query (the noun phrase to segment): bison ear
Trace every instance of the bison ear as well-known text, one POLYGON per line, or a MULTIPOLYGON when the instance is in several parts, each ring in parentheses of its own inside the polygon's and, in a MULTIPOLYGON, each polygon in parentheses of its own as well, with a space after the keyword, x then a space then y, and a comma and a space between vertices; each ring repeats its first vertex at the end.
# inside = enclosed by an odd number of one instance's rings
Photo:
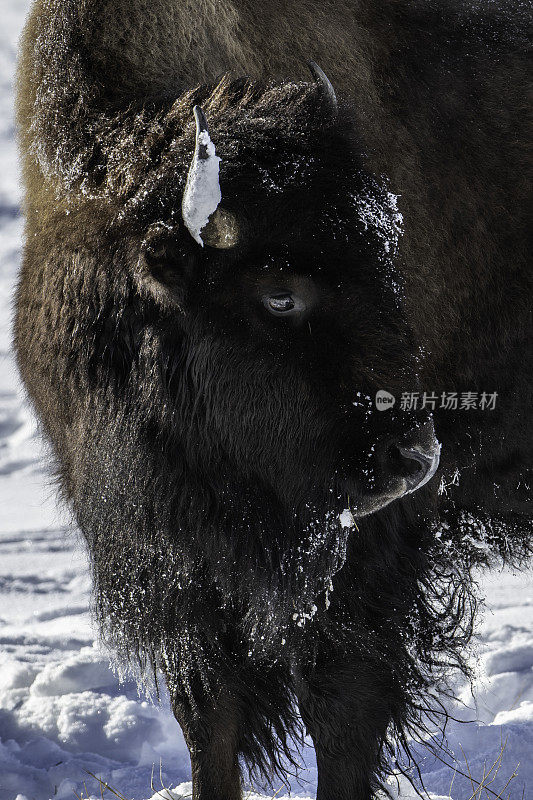
POLYGON ((186 291, 187 276, 190 257, 190 253, 180 250, 175 233, 165 225, 157 224, 149 229, 141 243, 138 255, 136 274, 140 285, 158 300, 167 303, 182 306, 186 291))

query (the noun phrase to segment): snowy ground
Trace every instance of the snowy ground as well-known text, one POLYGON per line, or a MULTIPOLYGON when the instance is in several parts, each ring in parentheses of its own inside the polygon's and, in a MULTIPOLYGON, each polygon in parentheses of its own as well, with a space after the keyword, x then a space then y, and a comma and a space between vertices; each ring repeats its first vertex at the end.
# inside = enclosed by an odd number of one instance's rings
MULTIPOLYGON (((23 401, 10 350, 10 302, 19 260, 22 225, 18 212, 19 194, 13 133, 12 82, 17 37, 27 9, 27 0, 4 0, 0 33, 0 800, 40 800, 74 798, 74 792, 101 796, 90 771, 121 791, 128 800, 143 800, 155 793, 150 789, 152 768, 156 764, 155 788, 160 788, 159 763, 165 786, 177 786, 173 799, 190 792, 188 759, 183 740, 165 702, 160 709, 139 698, 132 684, 119 684, 104 653, 98 649, 90 617, 90 584, 87 561, 77 535, 55 503, 34 423, 23 401)), ((481 630, 475 700, 464 690, 465 707, 454 708, 455 715, 478 722, 450 725, 449 744, 456 756, 455 769, 428 757, 420 747, 420 762, 426 785, 434 797, 470 800, 474 794, 470 781, 459 774, 470 771, 477 781, 489 770, 505 743, 503 758, 489 775, 496 778, 487 791, 477 793, 474 800, 486 800, 499 794, 519 763, 516 775, 501 796, 513 800, 533 800, 533 585, 528 575, 494 574, 484 580, 488 607, 481 630)), ((312 751, 306 751, 302 785, 293 784, 293 796, 313 795, 317 781, 312 751)))

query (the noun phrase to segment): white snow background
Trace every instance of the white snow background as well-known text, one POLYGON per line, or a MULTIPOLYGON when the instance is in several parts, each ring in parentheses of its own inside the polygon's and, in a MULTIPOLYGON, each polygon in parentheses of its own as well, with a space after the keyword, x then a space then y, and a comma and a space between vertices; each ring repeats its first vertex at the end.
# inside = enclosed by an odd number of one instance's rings
MULTIPOLYGON (((96 773, 130 800, 145 800, 155 794, 150 787, 152 767, 156 764, 154 784, 159 789, 159 763, 165 786, 178 786, 172 798, 190 793, 188 755, 181 735, 165 701, 160 708, 139 697, 132 683, 120 684, 98 646, 90 614, 90 580, 87 561, 77 532, 68 526, 66 514, 57 507, 34 421, 25 403, 15 369, 10 340, 11 300, 20 259, 22 227, 12 104, 17 41, 28 6, 27 0, 3 0, 0 30, 0 800, 40 800, 74 798, 75 793, 100 797, 97 784, 86 772, 96 773)), ((533 800, 533 588, 530 577, 503 572, 483 578, 487 607, 481 627, 475 698, 464 688, 465 704, 451 709, 456 716, 474 721, 469 724, 451 723, 448 732, 449 747, 455 752, 457 769, 480 780, 498 757, 502 743, 506 743, 501 763, 490 772, 490 788, 474 794, 470 781, 418 748, 421 769, 428 790, 437 798, 488 800, 498 795, 519 764, 517 773, 501 796, 513 800, 533 800)), ((308 768, 302 772, 302 784, 292 783, 293 796, 313 796, 317 785, 314 758, 310 749, 303 755, 308 768)), ((415 796, 403 785, 401 797, 415 796)))

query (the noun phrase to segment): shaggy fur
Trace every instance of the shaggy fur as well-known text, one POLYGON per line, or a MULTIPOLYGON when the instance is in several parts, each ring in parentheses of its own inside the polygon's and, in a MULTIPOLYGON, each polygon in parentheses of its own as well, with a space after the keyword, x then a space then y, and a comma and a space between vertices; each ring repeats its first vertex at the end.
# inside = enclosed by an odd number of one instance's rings
POLYGON ((19 77, 19 124, 26 190, 26 248, 16 303, 15 337, 21 373, 55 454, 61 488, 87 540, 94 567, 96 607, 103 631, 123 658, 164 673, 191 752, 195 800, 236 800, 241 796, 239 759, 264 776, 282 774, 299 726, 296 704, 317 748, 320 800, 367 800, 397 760, 397 749, 439 709, 432 697, 453 664, 461 668, 475 608, 471 577, 472 566, 525 558, 531 545, 532 277, 528 262, 527 224, 531 129, 526 102, 526 5, 464 5, 451 2, 285 3, 43 0, 35 4, 24 35, 19 77), (427 423, 428 412, 371 412, 375 390, 499 392, 496 411, 435 411, 435 426, 444 450, 439 480, 359 522, 357 531, 339 527, 338 514, 357 504, 384 479, 386 446, 427 423), (180 207, 194 140, 192 105, 202 103, 220 156, 223 205, 239 221, 240 243, 228 252, 198 247, 183 226, 180 207), (314 308, 305 323, 294 326, 267 314, 260 297, 279 286, 308 292, 314 308), (320 62, 340 93, 340 113, 334 119, 320 88, 301 79, 307 58, 320 62), (406 232, 398 250, 399 218, 392 192, 400 194, 406 232), (217 77, 228 69, 251 78, 217 77))

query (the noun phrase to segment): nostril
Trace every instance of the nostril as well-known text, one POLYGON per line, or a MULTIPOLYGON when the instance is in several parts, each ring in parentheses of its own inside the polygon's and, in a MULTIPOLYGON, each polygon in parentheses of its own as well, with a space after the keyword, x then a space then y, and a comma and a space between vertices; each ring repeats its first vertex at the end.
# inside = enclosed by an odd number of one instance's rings
POLYGON ((426 484, 436 473, 440 459, 441 446, 435 436, 432 422, 415 428, 399 437, 393 437, 381 441, 376 449, 376 457, 383 473, 390 486, 401 486, 404 494, 413 492, 426 484))
POLYGON ((388 466, 394 474, 407 478, 414 478, 418 479, 424 477, 428 468, 427 462, 422 459, 418 451, 408 449, 394 444, 389 447, 387 453, 388 466))
POLYGON ((427 483, 435 473, 439 462, 440 447, 437 442, 435 447, 428 451, 415 446, 404 446, 397 444, 390 445, 387 450, 388 469, 395 475, 405 480, 407 493, 411 492, 427 483))

